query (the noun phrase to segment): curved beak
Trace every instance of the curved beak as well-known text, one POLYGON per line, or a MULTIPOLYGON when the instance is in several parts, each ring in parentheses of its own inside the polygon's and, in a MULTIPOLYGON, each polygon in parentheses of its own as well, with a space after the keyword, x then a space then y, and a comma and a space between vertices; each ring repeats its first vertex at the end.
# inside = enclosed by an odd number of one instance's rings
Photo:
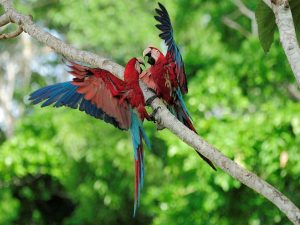
POLYGON ((143 56, 145 59, 145 56, 150 53, 151 53, 151 48, 147 47, 149 48, 146 48, 143 52, 143 56))
POLYGON ((139 57, 138 59, 137 57, 137 60, 141 65, 145 66, 144 60, 143 59, 139 57))

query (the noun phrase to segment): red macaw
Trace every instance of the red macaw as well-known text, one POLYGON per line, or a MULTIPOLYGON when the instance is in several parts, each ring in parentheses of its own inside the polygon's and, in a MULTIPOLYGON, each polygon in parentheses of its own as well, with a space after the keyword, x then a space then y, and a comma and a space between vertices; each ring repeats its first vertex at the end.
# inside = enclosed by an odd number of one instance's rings
POLYGON ((135 187, 134 216, 139 205, 140 191, 143 185, 144 173, 144 163, 143 146, 142 139, 150 149, 150 142, 146 135, 141 122, 146 118, 149 119, 149 115, 145 109, 145 102, 144 97, 139 85, 139 75, 142 71, 140 64, 145 64, 137 58, 133 58, 126 64, 124 75, 124 82, 109 72, 105 70, 97 68, 90 68, 72 62, 67 66, 72 70, 68 71, 74 76, 73 81, 60 83, 44 87, 30 94, 30 99, 34 105, 44 101, 41 107, 52 105, 55 107, 67 106, 82 111, 98 119, 104 120, 105 122, 109 123, 122 130, 130 130, 134 149, 135 181, 135 187))
MULTIPOLYGON (((191 121, 191 119, 182 96, 182 93, 186 94, 188 92, 186 75, 185 72, 184 63, 178 47, 177 46, 173 36, 173 30, 168 12, 164 6, 160 3, 158 3, 160 9, 156 9, 156 14, 155 19, 160 23, 155 26, 162 32, 159 36, 165 41, 168 48, 166 56, 158 49, 155 47, 149 47, 144 50, 143 56, 148 58, 147 62, 152 66, 141 74, 140 73, 140 78, 147 86, 155 92, 158 97, 162 98, 167 105, 168 109, 184 124, 190 129, 197 133, 191 121)), ((197 152, 215 171, 216 169, 211 161, 197 152)))

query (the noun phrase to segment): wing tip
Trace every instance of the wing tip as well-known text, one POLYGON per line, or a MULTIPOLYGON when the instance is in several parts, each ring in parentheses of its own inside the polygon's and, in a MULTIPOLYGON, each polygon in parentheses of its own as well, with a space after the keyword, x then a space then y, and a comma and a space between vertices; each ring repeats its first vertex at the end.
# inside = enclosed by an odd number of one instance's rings
POLYGON ((159 8, 163 11, 164 11, 168 12, 167 11, 165 7, 162 3, 158 2, 158 4, 159 8))

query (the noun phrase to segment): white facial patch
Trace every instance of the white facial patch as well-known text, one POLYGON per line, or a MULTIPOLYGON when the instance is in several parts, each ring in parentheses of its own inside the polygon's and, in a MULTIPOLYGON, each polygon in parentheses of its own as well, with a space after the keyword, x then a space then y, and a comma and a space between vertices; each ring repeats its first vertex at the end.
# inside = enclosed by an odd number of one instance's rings
POLYGON ((136 60, 135 67, 136 71, 140 73, 141 72, 140 63, 137 61, 136 60))
POLYGON ((158 59, 160 55, 160 54, 159 50, 155 49, 152 49, 151 54, 151 55, 155 61, 156 63, 158 59))

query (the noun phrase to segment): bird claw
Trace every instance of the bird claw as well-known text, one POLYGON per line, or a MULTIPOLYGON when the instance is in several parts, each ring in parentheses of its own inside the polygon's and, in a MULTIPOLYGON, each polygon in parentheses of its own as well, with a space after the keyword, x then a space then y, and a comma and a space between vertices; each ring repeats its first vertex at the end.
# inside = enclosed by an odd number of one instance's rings
POLYGON ((155 108, 153 112, 151 113, 149 117, 151 118, 149 119, 155 122, 159 122, 160 124, 160 121, 156 121, 155 118, 155 116, 159 109, 161 109, 160 105, 159 107, 155 108))
POLYGON ((158 124, 157 122, 156 129, 159 131, 165 129, 165 127, 159 122, 158 124))

